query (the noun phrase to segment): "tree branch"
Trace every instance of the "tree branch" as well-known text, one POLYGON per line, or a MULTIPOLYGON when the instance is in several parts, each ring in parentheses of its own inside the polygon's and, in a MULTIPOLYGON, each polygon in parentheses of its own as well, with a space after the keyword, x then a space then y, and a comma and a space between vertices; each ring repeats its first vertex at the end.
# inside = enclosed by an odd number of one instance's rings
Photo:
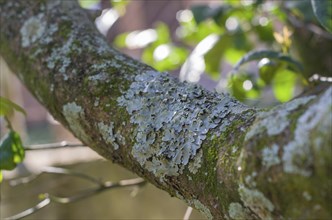
POLYGON ((65 148, 82 147, 87 147, 81 143, 70 143, 65 141, 61 141, 63 142, 55 143, 39 144, 24 146, 24 148, 26 151, 39 150, 54 149, 61 148, 65 148))
POLYGON ((331 102, 332 88, 325 89, 319 94, 302 97, 269 110, 251 108, 240 103, 227 95, 207 91, 198 86, 180 82, 165 73, 159 73, 150 67, 124 55, 109 46, 76 2, 51 0, 15 1, 1 0, 1 28, 0 53, 12 69, 42 104, 46 106, 54 117, 73 132, 77 138, 106 158, 118 163, 148 180, 160 188, 181 199, 202 212, 208 217, 220 219, 237 218, 251 219, 294 218, 328 218, 332 216, 330 208, 332 182, 329 176, 329 169, 332 165, 331 142, 331 102))

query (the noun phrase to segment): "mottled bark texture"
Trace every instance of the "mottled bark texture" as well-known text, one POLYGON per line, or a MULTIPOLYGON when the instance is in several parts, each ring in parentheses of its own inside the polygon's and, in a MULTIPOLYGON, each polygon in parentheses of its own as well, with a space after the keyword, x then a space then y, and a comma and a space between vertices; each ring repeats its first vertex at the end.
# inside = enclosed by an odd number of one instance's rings
POLYGON ((257 109, 245 106, 227 95, 207 91, 198 86, 179 82, 165 73, 161 73, 112 49, 95 29, 94 25, 74 1, 41 0, 23 1, 0 0, 1 32, 1 54, 12 69, 35 96, 51 113, 54 117, 69 129, 83 142, 106 158, 120 164, 148 180, 156 186, 185 201, 190 205, 202 211, 207 217, 219 219, 332 218, 332 212, 330 208, 332 182, 329 171, 332 167, 331 140, 331 100, 332 88, 330 87, 315 95, 307 95, 268 110, 257 109))

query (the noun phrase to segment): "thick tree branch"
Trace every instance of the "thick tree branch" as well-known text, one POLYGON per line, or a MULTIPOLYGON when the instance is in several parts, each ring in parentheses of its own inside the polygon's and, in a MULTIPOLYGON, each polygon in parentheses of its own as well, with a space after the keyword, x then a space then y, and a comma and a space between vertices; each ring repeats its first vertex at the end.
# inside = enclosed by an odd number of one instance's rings
POLYGON ((68 128, 84 143, 106 158, 118 163, 148 180, 157 186, 202 211, 206 216, 221 219, 236 218, 251 218, 266 219, 287 217, 300 218, 330 218, 332 214, 328 206, 331 202, 331 193, 332 181, 328 173, 332 166, 331 141, 331 102, 332 88, 325 89, 321 94, 302 97, 267 111, 247 107, 226 95, 207 91, 198 86, 180 82, 164 73, 159 73, 150 67, 129 58, 108 46, 104 38, 99 34, 82 9, 73 1, 44 0, 20 1, 0 0, 1 28, 0 53, 12 69, 42 104, 46 106, 55 118, 68 128))

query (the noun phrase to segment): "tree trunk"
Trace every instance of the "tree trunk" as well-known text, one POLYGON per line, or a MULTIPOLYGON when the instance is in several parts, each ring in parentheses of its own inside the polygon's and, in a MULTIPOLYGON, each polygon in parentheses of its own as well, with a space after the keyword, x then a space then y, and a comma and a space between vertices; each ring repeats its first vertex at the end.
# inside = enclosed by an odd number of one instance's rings
POLYGON ((332 212, 330 208, 332 181, 328 171, 332 169, 331 137, 332 121, 332 88, 328 87, 317 94, 303 96, 269 110, 257 109, 243 105, 226 94, 219 94, 207 91, 196 85, 180 82, 165 73, 160 73, 148 66, 130 58, 111 48, 97 31, 88 17, 75 1, 43 0, 22 1, 0 0, 1 32, 0 53, 12 69, 35 96, 51 113, 54 117, 69 129, 84 143, 106 158, 120 164, 148 180, 156 186, 185 201, 205 214, 208 218, 227 219, 318 218, 332 218, 332 212))

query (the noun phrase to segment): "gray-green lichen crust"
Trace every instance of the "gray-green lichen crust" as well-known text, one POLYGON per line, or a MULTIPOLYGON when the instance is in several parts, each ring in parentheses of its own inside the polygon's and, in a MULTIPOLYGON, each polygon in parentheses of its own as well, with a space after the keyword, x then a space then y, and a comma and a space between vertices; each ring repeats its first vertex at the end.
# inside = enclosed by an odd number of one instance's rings
POLYGON ((80 125, 80 120, 84 120, 85 116, 83 108, 75 103, 76 102, 72 102, 64 105, 62 109, 62 112, 69 126, 74 133, 82 140, 86 142, 88 142, 87 137, 88 139, 88 136, 84 130, 80 125))
POLYGON ((190 202, 196 209, 201 211, 201 212, 205 214, 205 216, 209 219, 213 219, 213 217, 209 209, 198 200, 194 199, 196 200, 194 200, 191 202, 190 202))
POLYGON ((114 124, 112 121, 109 125, 105 125, 103 122, 99 122, 98 125, 98 127, 101 133, 103 138, 107 143, 111 144, 114 148, 114 150, 118 150, 119 148, 119 143, 123 145, 125 144, 125 140, 123 136, 117 131, 115 134, 114 130, 114 124))
POLYGON ((320 149, 312 149, 310 145, 311 140, 315 139, 316 141, 320 138, 311 137, 310 133, 315 127, 319 127, 319 129, 326 129, 327 132, 331 129, 331 125, 332 91, 332 87, 330 87, 320 98, 318 102, 308 108, 298 119, 296 127, 294 134, 294 140, 291 141, 285 146, 283 156, 282 158, 284 171, 288 173, 299 174, 307 177, 311 175, 313 171, 309 168, 314 164, 314 157, 312 152, 320 149))
POLYGON ((307 104, 309 101, 315 98, 314 96, 307 96, 309 97, 304 97, 295 99, 289 102, 282 105, 277 106, 271 110, 267 112, 262 112, 257 115, 257 119, 259 122, 254 124, 246 135, 245 139, 248 140, 252 138, 261 133, 265 129, 267 133, 267 135, 271 136, 280 134, 288 125, 289 127, 289 121, 288 116, 290 112, 298 108, 299 106, 307 104))
POLYGON ((214 93, 207 91, 196 85, 186 83, 182 83, 166 74, 153 71, 146 71, 136 77, 129 90, 117 100, 119 105, 125 107, 127 111, 131 116, 131 123, 137 124, 136 131, 136 142, 132 148, 132 154, 140 164, 157 176, 161 177, 166 176, 179 175, 189 163, 196 163, 190 165, 190 171, 194 174, 200 167, 200 158, 196 157, 202 157, 201 148, 202 143, 206 138, 208 132, 212 129, 218 133, 222 132, 227 122, 226 116, 231 112, 239 112, 244 111, 245 107, 232 99, 227 95, 214 93))
POLYGON ((274 206, 269 199, 266 198, 263 193, 255 189, 251 189, 247 188, 243 185, 240 185, 238 190, 242 201, 247 208, 248 208, 258 216, 261 218, 259 219, 264 219, 269 220, 267 219, 272 219, 272 213, 274 209, 274 206))
POLYGON ((21 41, 22 47, 27 47, 29 46, 36 41, 41 38, 44 33, 46 29, 46 22, 44 18, 43 14, 39 14, 39 15, 29 18, 23 25, 20 30, 21 36, 21 41))
POLYGON ((228 212, 229 216, 233 219, 251 219, 250 212, 247 208, 243 207, 240 203, 231 203, 229 206, 228 212))

